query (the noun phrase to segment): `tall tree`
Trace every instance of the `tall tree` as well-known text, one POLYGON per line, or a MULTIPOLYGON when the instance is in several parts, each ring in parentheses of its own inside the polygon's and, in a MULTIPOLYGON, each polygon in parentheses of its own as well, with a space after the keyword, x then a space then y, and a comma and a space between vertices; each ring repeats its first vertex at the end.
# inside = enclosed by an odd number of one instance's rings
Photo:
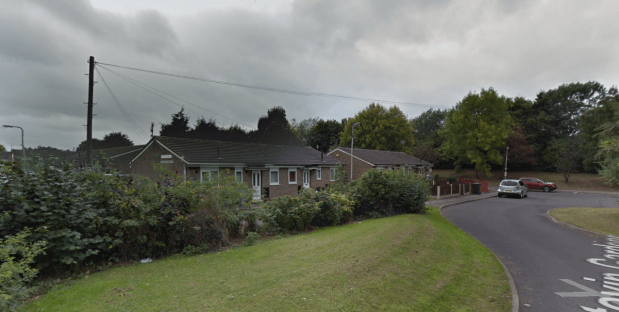
POLYGON ((170 124, 162 124, 160 132, 160 136, 183 137, 187 137, 188 133, 190 129, 189 124, 189 120, 188 116, 184 112, 184 108, 180 108, 182 109, 177 113, 172 115, 172 120, 170 124))
POLYGON ((287 119, 286 118, 286 113, 284 108, 278 106, 269 109, 267 115, 260 118, 258 122, 258 129, 250 133, 250 137, 253 141, 267 144, 290 145, 303 145, 303 143, 295 136, 287 119))
POLYGON ((217 140, 221 140, 221 130, 216 124, 215 120, 211 118, 207 122, 203 116, 196 121, 196 124, 192 130, 189 130, 186 136, 192 138, 202 139, 217 140))
POLYGON ((599 138, 600 142, 599 149, 596 155, 596 159, 600 164, 599 174, 603 177, 607 179, 607 184, 610 185, 619 184, 619 97, 616 101, 612 101, 609 105, 613 111, 613 116, 612 120, 603 124, 600 128, 599 138))
MULTIPOLYGON (((506 145, 509 149, 508 157, 509 161, 509 167, 518 171, 529 170, 533 168, 538 162, 535 156, 535 150, 527 140, 526 135, 521 124, 516 122, 512 128, 512 130, 506 141, 506 145)), ((504 147, 502 151, 506 150, 504 147)), ((504 157, 504 152, 502 157, 504 157)))
POLYGON ((578 144, 576 136, 571 136, 566 138, 552 138, 549 143, 545 151, 544 160, 554 166, 557 170, 563 174, 566 184, 569 180, 570 174, 578 167, 581 160, 579 151, 578 150, 578 144))
POLYGON ((599 101, 604 98, 606 91, 603 85, 597 82, 592 81, 585 83, 573 83, 561 85, 558 88, 538 93, 535 101, 533 105, 533 111, 526 123, 525 130, 531 142, 536 150, 538 159, 542 160, 546 148, 551 138, 567 138, 575 135, 578 131, 578 119, 585 111, 598 106, 599 101))
POLYGON ((512 122, 508 110, 510 100, 503 96, 499 96, 495 90, 491 88, 487 90, 482 89, 480 94, 470 93, 452 110, 447 113, 444 128, 440 132, 445 140, 441 148, 442 152, 447 156, 455 159, 455 164, 457 171, 465 163, 470 163, 475 165, 476 172, 482 171, 490 176, 491 163, 499 164, 503 161, 499 150, 505 146, 505 142, 510 132, 512 122))
MULTIPOLYGON (((129 138, 127 134, 123 134, 120 132, 113 132, 104 136, 103 140, 95 138, 92 139, 92 149, 105 149, 109 148, 129 146, 133 146, 134 144, 129 138)), ((87 147, 87 140, 83 140, 76 149, 79 151, 85 151, 87 147)))
POLYGON ((0 144, 0 152, 6 152, 7 151, 5 147, 4 146, 0 144))
POLYGON ((319 120, 311 129, 309 133, 309 139, 307 145, 312 147, 324 153, 327 153, 331 147, 338 147, 340 140, 340 134, 344 128, 343 124, 334 120, 319 120))
POLYGON ((366 108, 358 113, 352 118, 348 119, 340 136, 340 145, 349 147, 351 142, 352 126, 355 122, 360 122, 359 126, 355 128, 354 147, 391 151, 399 151, 411 153, 414 142, 414 130, 412 122, 409 121, 404 113, 396 106, 391 107, 388 109, 379 104, 372 103, 366 108))
POLYGON ((248 142, 251 140, 250 139, 247 132, 237 124, 233 124, 235 125, 231 125, 226 129, 221 129, 221 140, 239 142, 248 142))
POLYGON ((443 127, 445 118, 448 110, 433 109, 429 109, 411 120, 414 126, 415 143, 412 151, 412 155, 428 162, 436 164, 441 161, 439 149, 442 143, 442 139, 439 134, 439 130, 443 127))
POLYGON ((609 89, 606 95, 598 102, 596 107, 584 112, 578 119, 578 128, 579 130, 577 135, 580 143, 578 148, 583 157, 582 164, 584 170, 588 172, 595 172, 600 168, 596 159, 596 155, 600 147, 600 136, 598 135, 602 130, 601 125, 612 122, 614 117, 614 108, 619 104, 619 93, 617 88, 615 87, 609 89))
POLYGON ((429 141, 433 143, 437 142, 439 140, 439 136, 438 131, 443 127, 445 118, 447 114, 448 110, 433 109, 429 109, 411 120, 414 125, 414 130, 415 140, 418 142, 427 142, 429 141))
POLYGON ((310 130, 316 125, 320 118, 315 117, 313 118, 309 118, 297 123, 295 119, 292 119, 291 126, 292 131, 298 139, 302 141, 304 145, 312 146, 309 144, 310 140, 310 130))

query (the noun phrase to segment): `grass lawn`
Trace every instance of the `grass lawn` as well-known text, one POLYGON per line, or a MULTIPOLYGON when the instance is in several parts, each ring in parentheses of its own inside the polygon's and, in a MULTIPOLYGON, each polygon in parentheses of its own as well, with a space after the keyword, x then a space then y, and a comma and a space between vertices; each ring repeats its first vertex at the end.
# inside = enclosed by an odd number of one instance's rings
MULTIPOLYGON (((542 172, 512 172, 508 171, 507 179, 517 179, 521 177, 536 177, 544 181, 556 183, 559 190, 577 190, 600 191, 619 192, 619 186, 608 186, 604 184, 605 179, 596 174, 586 173, 571 173, 567 184, 565 181, 562 173, 542 172)), ((475 178, 475 174, 474 170, 463 170, 462 174, 456 175, 454 170, 440 169, 434 169, 431 174, 433 176, 438 173, 441 177, 475 178)), ((479 172, 479 178, 488 181, 490 186, 498 186, 504 176, 504 172, 493 171, 491 177, 487 177, 483 172, 479 172)))
POLYGON ((30 303, 20 311, 296 311, 364 311, 373 310, 396 311, 509 311, 511 307, 511 295, 507 278, 501 265, 492 253, 481 244, 448 222, 434 207, 426 215, 407 215, 363 221, 339 227, 328 228, 283 239, 261 241, 255 246, 190 257, 172 257, 145 264, 137 264, 105 271, 54 289, 44 296, 30 303))
POLYGON ((558 208, 549 211, 549 213, 555 218, 568 224, 589 230, 597 233, 616 236, 619 236, 619 212, 619 208, 558 208))

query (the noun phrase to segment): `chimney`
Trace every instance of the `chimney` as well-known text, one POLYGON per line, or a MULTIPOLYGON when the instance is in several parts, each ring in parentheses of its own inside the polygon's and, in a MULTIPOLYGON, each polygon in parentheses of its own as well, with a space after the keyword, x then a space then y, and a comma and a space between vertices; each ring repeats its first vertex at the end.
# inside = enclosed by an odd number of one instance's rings
POLYGON ((324 159, 324 153, 321 152, 321 162, 325 162, 324 159))

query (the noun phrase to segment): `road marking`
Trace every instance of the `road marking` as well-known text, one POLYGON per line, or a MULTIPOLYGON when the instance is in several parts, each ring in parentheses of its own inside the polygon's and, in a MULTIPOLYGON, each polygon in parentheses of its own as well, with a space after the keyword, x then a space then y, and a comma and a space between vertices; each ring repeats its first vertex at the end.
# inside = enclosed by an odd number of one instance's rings
POLYGON ((584 280, 591 281, 595 282, 596 280, 592 278, 584 277, 583 278, 584 280))
POLYGON ((603 297, 601 293, 578 283, 568 279, 562 279, 560 280, 578 288, 584 291, 585 292, 554 292, 558 295, 562 297, 603 297))

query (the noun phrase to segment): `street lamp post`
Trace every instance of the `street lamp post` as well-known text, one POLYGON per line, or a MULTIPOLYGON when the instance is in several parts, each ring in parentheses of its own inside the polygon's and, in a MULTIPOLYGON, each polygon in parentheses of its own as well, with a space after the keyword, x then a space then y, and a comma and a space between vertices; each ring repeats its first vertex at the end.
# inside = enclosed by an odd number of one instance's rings
POLYGON ((507 179, 507 165, 508 153, 509 147, 506 147, 505 168, 504 179, 507 179))
POLYGON ((351 167, 350 179, 352 182, 353 178, 353 152, 354 134, 354 128, 360 125, 360 122, 356 122, 352 125, 351 142, 351 167))
POLYGON ((24 170, 25 172, 26 170, 26 162, 25 164, 26 158, 24 140, 24 129, 18 126, 7 125, 3 125, 3 127, 8 128, 19 128, 21 131, 22 152, 23 155, 22 162, 24 170))

